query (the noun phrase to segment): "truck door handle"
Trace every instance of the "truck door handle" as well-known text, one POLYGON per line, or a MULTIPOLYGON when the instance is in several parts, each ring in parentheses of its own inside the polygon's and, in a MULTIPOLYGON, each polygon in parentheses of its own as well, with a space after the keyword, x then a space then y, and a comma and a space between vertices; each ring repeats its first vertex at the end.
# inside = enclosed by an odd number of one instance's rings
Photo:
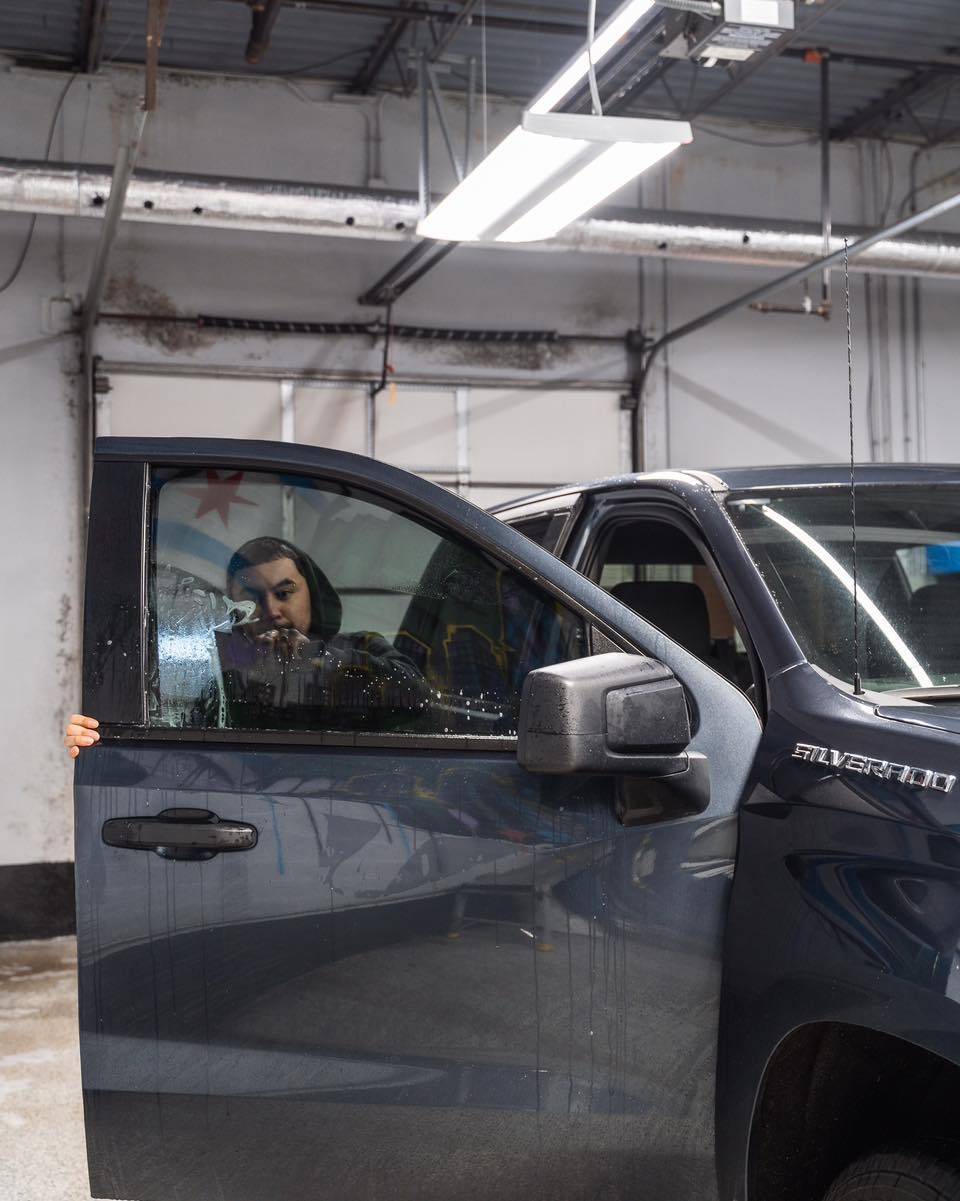
POLYGON ((222 852, 248 851, 257 845, 258 830, 250 824, 222 820, 209 810, 189 808, 171 808, 163 811, 154 817, 127 817, 106 820, 102 828, 103 843, 120 848, 152 851, 165 858, 179 860, 207 860, 222 852))

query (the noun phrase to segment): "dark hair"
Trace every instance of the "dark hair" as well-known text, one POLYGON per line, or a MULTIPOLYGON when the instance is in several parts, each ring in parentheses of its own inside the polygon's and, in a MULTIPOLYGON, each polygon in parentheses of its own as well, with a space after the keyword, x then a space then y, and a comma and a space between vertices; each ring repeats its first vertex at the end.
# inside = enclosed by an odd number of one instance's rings
POLYGON ((236 550, 229 561, 226 572, 228 590, 239 573, 245 569, 285 558, 292 560, 307 582, 311 606, 310 635, 326 640, 334 636, 339 630, 342 618, 342 606, 339 596, 327 578, 310 556, 292 544, 276 537, 264 536, 249 540, 236 550))

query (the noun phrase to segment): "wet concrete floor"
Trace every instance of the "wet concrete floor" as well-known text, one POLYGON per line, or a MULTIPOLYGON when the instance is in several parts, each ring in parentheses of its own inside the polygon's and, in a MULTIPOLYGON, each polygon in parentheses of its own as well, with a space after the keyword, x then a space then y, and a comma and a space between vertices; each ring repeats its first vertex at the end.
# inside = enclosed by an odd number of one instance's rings
POLYGON ((76 949, 72 937, 32 942, 0 942, 0 1201, 88 1201, 90 1194, 87 1179, 82 1114, 76 1008, 76 949))

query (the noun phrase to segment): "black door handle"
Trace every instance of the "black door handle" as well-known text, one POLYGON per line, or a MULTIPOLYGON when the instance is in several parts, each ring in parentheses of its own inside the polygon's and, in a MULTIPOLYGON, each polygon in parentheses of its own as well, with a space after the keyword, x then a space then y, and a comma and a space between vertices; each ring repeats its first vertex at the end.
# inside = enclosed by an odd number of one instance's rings
POLYGON ((102 827, 102 839, 108 845, 120 848, 153 851, 164 858, 180 860, 207 860, 222 852, 248 851, 257 845, 258 830, 249 824, 222 820, 209 810, 188 808, 166 809, 155 817, 127 817, 107 820, 102 827))

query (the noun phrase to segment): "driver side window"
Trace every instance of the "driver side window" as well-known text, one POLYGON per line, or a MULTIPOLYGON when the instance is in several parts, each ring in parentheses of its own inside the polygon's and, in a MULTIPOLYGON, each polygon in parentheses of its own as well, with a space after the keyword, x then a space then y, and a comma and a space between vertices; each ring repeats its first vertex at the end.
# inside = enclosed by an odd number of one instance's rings
POLYGON ((340 484, 256 472, 171 469, 155 472, 152 499, 150 724, 154 727, 513 736, 524 677, 533 668, 583 656, 587 647, 581 620, 512 570, 380 498, 340 484))

